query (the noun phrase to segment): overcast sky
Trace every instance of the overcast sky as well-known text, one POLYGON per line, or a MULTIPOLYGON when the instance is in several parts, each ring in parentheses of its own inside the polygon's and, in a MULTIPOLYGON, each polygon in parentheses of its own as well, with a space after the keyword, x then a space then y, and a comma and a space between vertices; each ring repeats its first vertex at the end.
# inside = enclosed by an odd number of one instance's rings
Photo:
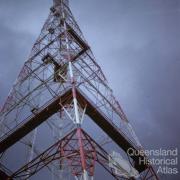
MULTIPOLYGON (((116 95, 134 128, 140 140, 145 147, 150 149, 163 147, 164 148, 174 148, 180 146, 180 78, 180 0, 83 0, 71 0, 70 5, 73 13, 95 55, 98 62, 105 74, 115 94, 116 95)), ((48 15, 52 0, 0 0, 0 103, 2 104, 10 89, 24 62, 27 58, 33 43, 39 34, 43 24, 48 15)))

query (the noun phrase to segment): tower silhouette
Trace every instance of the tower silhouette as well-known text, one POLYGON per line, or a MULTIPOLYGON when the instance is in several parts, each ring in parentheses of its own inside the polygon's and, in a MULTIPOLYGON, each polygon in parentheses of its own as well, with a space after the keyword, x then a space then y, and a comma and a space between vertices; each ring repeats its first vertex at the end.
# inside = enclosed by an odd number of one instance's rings
MULTIPOLYGON (((54 0, 48 18, 45 23, 38 38, 33 46, 32 50, 28 59, 24 64, 1 110, 1 124, 0 129, 1 133, 0 144, 1 161, 0 170, 0 177, 2 180, 13 179, 28 179, 45 167, 53 174, 53 178, 62 179, 66 179, 70 174, 72 178, 86 180, 96 178, 95 169, 96 164, 100 165, 99 169, 104 168, 114 179, 133 179, 137 178, 146 179, 158 179, 152 167, 147 163, 147 157, 143 154, 138 154, 138 151, 143 149, 119 103, 114 96, 112 91, 100 67, 97 63, 93 54, 70 10, 68 0, 54 0), (130 172, 115 158, 111 154, 112 150, 117 150, 127 156, 131 168, 130 172), (14 163, 9 159, 14 151, 22 162, 16 162, 18 167, 11 172, 7 169, 8 165, 14 163), (129 155, 128 150, 134 151, 129 155)), ((98 169, 98 178, 102 175, 98 169)))

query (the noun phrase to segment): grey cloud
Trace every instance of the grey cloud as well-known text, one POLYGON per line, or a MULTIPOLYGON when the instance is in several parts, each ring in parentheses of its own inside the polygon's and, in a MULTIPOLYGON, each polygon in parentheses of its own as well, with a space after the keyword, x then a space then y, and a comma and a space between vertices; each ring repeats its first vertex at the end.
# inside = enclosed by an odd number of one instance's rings
MULTIPOLYGON (((72 11, 86 38, 92 48, 97 59, 108 79, 111 86, 121 103, 129 119, 132 123, 140 139, 147 149, 162 147, 166 148, 180 146, 179 138, 180 120, 180 84, 179 80, 180 72, 180 0, 141 0, 137 1, 133 0, 115 0, 111 1, 105 0, 77 0, 75 1, 69 1, 72 11)), ((0 50, 1 54, 0 65, 0 102, 4 100, 11 85, 20 68, 27 57, 33 43, 38 35, 43 24, 48 14, 48 10, 52 3, 51 0, 26 1, 22 0, 0 0, 0 50)), ((171 179, 171 175, 162 179, 171 179)), ((177 176, 172 179, 180 178, 177 176)))

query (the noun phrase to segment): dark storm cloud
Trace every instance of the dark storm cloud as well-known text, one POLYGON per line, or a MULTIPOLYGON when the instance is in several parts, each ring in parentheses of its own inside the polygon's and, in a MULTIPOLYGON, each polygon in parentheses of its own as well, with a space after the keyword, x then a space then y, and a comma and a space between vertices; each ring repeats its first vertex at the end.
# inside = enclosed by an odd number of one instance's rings
MULTIPOLYGON (((122 105, 142 142, 147 148, 170 147, 175 147, 180 145, 179 135, 180 123, 180 48, 180 0, 174 0, 98 0, 72 0, 70 4, 75 17, 92 49, 100 65, 107 76, 111 86, 122 105)), ((48 10, 52 3, 51 0, 33 0, 29 1, 21 0, 0 0, 0 50, 1 54, 0 63, 0 101, 2 102, 21 66, 27 57, 33 42, 38 35, 43 24, 48 14, 48 10)))

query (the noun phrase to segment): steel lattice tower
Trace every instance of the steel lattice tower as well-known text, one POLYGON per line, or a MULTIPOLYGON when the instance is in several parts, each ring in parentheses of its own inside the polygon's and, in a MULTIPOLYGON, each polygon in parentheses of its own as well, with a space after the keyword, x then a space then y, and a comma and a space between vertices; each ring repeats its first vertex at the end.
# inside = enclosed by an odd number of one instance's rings
POLYGON ((65 179, 70 174, 73 178, 86 180, 95 178, 95 166, 98 162, 114 179, 134 179, 126 174, 121 173, 123 168, 118 166, 114 167, 110 165, 110 158, 108 148, 110 146, 112 150, 116 146, 127 155, 132 167, 140 174, 139 179, 158 179, 152 167, 145 163, 139 163, 139 160, 147 159, 145 155, 128 155, 126 151, 130 148, 136 152, 143 149, 119 103, 115 98, 101 69, 97 63, 93 54, 70 10, 68 0, 54 0, 53 5, 50 9, 50 13, 44 25, 38 38, 33 46, 32 50, 28 59, 21 70, 0 112, 0 130, 1 134, 0 143, 1 162, 0 171, 0 179, 4 180, 11 179, 28 179, 45 167, 53 174, 53 178, 60 179, 65 179), (25 154, 16 154, 23 159, 19 168, 13 170, 13 172, 7 170, 6 166, 10 160, 7 160, 11 152, 19 150, 25 154), (46 149, 40 145, 42 141, 47 143, 46 149), (92 123, 92 128, 88 125, 92 123), (106 144, 111 142, 111 145, 106 144))

